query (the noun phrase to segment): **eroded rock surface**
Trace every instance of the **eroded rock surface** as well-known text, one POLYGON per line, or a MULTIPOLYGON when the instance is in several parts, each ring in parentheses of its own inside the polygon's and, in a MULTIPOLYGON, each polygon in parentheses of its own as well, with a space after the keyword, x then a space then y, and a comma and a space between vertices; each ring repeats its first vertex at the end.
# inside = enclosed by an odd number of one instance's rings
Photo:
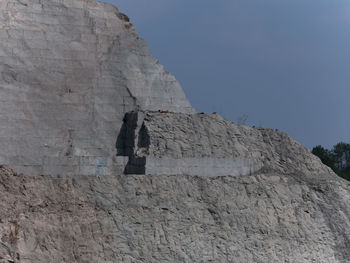
POLYGON ((1 169, 0 201, 0 263, 21 262, 26 263, 43 262, 150 262, 267 262, 350 262, 350 198, 349 183, 335 177, 306 177, 302 174, 258 174, 250 176, 238 176, 204 177, 180 175, 174 176, 127 175, 115 176, 15 176, 10 172, 1 169))
POLYGON ((176 80, 151 56, 144 41, 139 38, 128 17, 110 5, 87 0, 0 0, 0 164, 11 165, 15 171, 0 165, 0 263, 128 262, 132 263, 175 262, 299 262, 350 262, 350 184, 339 178, 306 149, 285 134, 275 130, 237 126, 216 115, 195 114, 176 80))
POLYGON ((217 114, 190 114, 147 112, 132 112, 126 115, 119 145, 117 142, 118 154, 129 156, 129 162, 126 172, 133 173, 157 175, 158 174, 182 174, 208 176, 231 175, 236 176, 253 174, 259 172, 296 173, 301 172, 305 174, 333 174, 331 170, 325 166, 307 149, 283 132, 273 129, 240 126, 226 120, 217 114))
POLYGON ((38 174, 111 174, 118 169, 118 160, 114 160, 115 152, 115 142, 125 113, 132 110, 165 110, 190 113, 194 111, 175 78, 165 70, 150 53, 146 42, 138 37, 135 29, 126 15, 122 14, 114 7, 108 4, 87 0, 1 0, 0 5, 0 146, 0 163, 12 165, 17 171, 38 174))

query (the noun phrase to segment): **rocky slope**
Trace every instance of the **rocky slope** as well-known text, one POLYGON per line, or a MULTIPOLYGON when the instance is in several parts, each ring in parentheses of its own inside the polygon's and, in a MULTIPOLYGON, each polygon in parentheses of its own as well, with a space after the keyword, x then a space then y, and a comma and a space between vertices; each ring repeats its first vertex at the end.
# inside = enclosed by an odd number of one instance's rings
POLYGON ((150 54, 144 41, 139 38, 128 18, 110 5, 87 0, 1 0, 0 5, 0 253, 0 263, 128 262, 132 263, 175 262, 350 262, 350 183, 339 178, 306 149, 285 134, 276 130, 238 126, 217 115, 195 114, 178 83, 150 54))
POLYGON ((129 175, 105 176, 41 176, 15 175, 2 167, 0 190, 0 262, 31 262, 143 262, 313 262, 350 262, 350 198, 349 183, 334 177, 320 178, 316 175, 308 178, 300 174, 285 174, 271 173, 242 176, 203 177, 180 175, 173 176, 129 175))
POLYGON ((209 176, 230 175, 234 176, 249 175, 259 172, 295 173, 312 174, 333 174, 331 170, 320 162, 318 158, 285 133, 274 129, 248 127, 236 125, 226 120, 217 114, 194 114, 147 112, 131 112, 126 115, 117 144, 117 154, 128 156, 129 160, 127 173, 149 174, 153 175, 160 174, 180 174, 209 176))

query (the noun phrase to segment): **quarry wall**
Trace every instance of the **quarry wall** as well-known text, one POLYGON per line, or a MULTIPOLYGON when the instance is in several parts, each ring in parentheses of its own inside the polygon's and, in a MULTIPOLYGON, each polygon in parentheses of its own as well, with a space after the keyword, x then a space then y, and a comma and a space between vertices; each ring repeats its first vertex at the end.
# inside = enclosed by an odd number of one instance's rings
POLYGON ((269 172, 288 173, 308 170, 311 173, 331 173, 330 169, 320 163, 318 158, 311 154, 307 149, 283 132, 273 129, 249 127, 232 123, 226 120, 217 114, 189 114, 165 112, 129 112, 125 117, 123 126, 117 142, 117 154, 121 156, 128 156, 128 162, 124 173, 131 174, 170 175, 177 174, 212 176, 231 176, 250 175, 260 172, 269 172))
POLYGON ((122 14, 114 7, 108 4, 87 0, 1 0, 0 14, 0 163, 11 165, 16 171, 37 174, 56 174, 60 173, 89 175, 96 174, 102 175, 124 170, 124 157, 116 158, 116 141, 125 113, 132 110, 165 110, 190 113, 194 111, 175 78, 167 72, 149 52, 148 46, 137 34, 135 29, 126 15, 122 14))
MULTIPOLYGON (((128 17, 109 4, 86 0, 49 0, 45 1, 8 0, 1 2, 0 31, 0 164, 10 165, 16 172, 30 174, 106 175, 117 174, 157 174, 222 175, 249 175, 265 169, 274 171, 296 169, 294 162, 303 165, 306 157, 308 165, 317 163, 309 153, 286 135, 267 129, 257 129, 235 125, 216 115, 196 114, 184 94, 178 82, 153 58, 145 41, 140 39, 128 17), (298 152, 299 158, 288 156, 291 151, 298 152)), ((298 169, 313 169, 316 167, 298 167, 298 169)))
POLYGON ((17 175, 0 168, 0 239, 0 262, 31 263, 113 262, 134 263, 152 263, 156 262, 183 263, 211 262, 256 263, 286 262, 297 263, 348 263, 350 258, 350 198, 349 183, 331 176, 325 177, 320 174, 311 177, 302 173, 284 175, 280 173, 264 173, 247 176, 199 176, 134 175, 76 176, 58 175, 53 176, 25 175, 17 175))
POLYGON ((128 17, 111 5, 87 0, 0 0, 0 263, 77 263, 96 262, 102 263, 121 262, 129 263, 180 262, 192 263, 215 262, 250 262, 254 263, 289 262, 350 263, 350 183, 339 178, 315 156, 286 134, 276 130, 235 125, 216 114, 196 114, 178 83, 150 54, 145 41, 139 38, 128 17))

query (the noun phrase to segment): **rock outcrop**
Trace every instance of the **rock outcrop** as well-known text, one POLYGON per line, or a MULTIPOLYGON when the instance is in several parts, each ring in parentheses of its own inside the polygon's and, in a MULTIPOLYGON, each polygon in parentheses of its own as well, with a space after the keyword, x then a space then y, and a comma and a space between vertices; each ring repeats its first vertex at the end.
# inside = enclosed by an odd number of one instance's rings
POLYGON ((112 262, 138 263, 169 262, 189 263, 202 262, 310 262, 326 263, 350 262, 350 198, 349 183, 332 176, 307 176, 301 173, 286 174, 278 173, 260 173, 248 176, 235 176, 207 177, 179 175, 170 176, 166 175, 65 176, 39 176, 17 175, 1 170, 0 199, 0 262, 42 263, 53 262, 99 262, 103 263, 112 262))
POLYGON ((127 17, 109 4, 86 0, 1 0, 0 7, 0 128, 1 132, 0 143, 0 162, 11 165, 16 171, 37 174, 111 174, 118 171, 118 165, 124 161, 115 159, 115 142, 125 113, 132 110, 165 110, 190 113, 194 111, 175 78, 167 72, 150 53, 146 42, 139 38, 135 29, 127 17))
POLYGON ((254 128, 236 125, 215 114, 196 114, 175 79, 150 55, 146 43, 138 37, 128 17, 110 5, 89 0, 2 0, 0 6, 0 263, 128 262, 132 263, 175 262, 259 262, 263 263, 278 262, 350 262, 350 183, 339 178, 315 156, 283 132, 272 129, 254 128))
POLYGON ((239 126, 226 120, 217 114, 191 114, 148 112, 131 112, 126 115, 117 143, 117 154, 127 156, 129 160, 125 172, 129 174, 172 175, 177 174, 209 176, 222 176, 229 175, 234 176, 249 175, 266 172, 316 174, 332 174, 331 170, 320 162, 318 158, 310 153, 307 149, 283 132, 274 129, 256 128, 245 126, 239 126))

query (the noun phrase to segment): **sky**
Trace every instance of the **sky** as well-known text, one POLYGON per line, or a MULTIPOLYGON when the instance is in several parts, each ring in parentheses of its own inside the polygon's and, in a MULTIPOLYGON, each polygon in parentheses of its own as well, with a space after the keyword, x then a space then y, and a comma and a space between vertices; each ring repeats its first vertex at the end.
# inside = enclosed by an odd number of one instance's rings
POLYGON ((344 0, 165 0, 105 0, 117 6, 120 11, 128 15, 141 37, 147 40, 152 53, 181 84, 189 100, 198 112, 218 112, 227 119, 236 122, 240 116, 248 115, 247 124, 279 129, 286 132, 309 149, 320 144, 328 148, 341 141, 350 142, 350 115, 349 111, 350 89, 350 0, 344 0))

